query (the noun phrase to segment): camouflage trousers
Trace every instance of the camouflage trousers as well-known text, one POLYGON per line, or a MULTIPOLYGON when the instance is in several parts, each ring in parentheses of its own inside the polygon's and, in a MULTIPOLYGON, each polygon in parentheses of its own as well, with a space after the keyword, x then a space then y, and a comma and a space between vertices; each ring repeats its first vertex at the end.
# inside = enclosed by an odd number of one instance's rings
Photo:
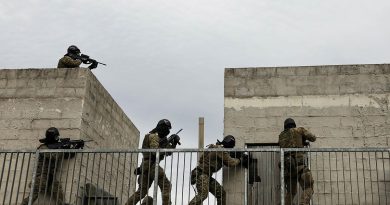
MULTIPOLYGON (((32 204, 37 200, 40 193, 44 194, 46 197, 50 197, 50 201, 55 203, 57 205, 63 205, 64 203, 64 196, 62 187, 58 180, 54 178, 53 177, 52 175, 46 176, 47 175, 43 175, 39 176, 36 176, 36 180, 34 184, 32 198, 32 204)), ((28 205, 29 200, 29 196, 28 196, 22 201, 21 205, 28 205)), ((30 186, 31 188, 31 184, 30 182, 30 186)))
POLYGON ((197 193, 194 198, 190 201, 189 205, 201 205, 204 200, 208 197, 209 192, 213 194, 217 199, 217 205, 226 205, 226 193, 222 186, 213 178, 207 175, 200 172, 199 171, 196 177, 196 185, 197 193))
MULTIPOLYGON (((154 180, 155 170, 155 163, 150 161, 143 161, 141 165, 141 173, 138 178, 138 188, 136 192, 128 199, 125 205, 134 205, 136 204, 144 198, 147 194, 150 187, 154 180)), ((162 194, 162 204, 165 205, 171 205, 170 197, 171 191, 171 184, 167 177, 166 176, 163 169, 159 166, 158 169, 158 182, 157 182, 162 194)))
POLYGON ((299 199, 298 200, 298 204, 301 205, 309 205, 310 203, 311 198, 314 192, 313 187, 314 181, 310 169, 303 165, 299 166, 298 166, 296 170, 286 170, 285 177, 286 191, 285 200, 285 204, 288 205, 292 205, 293 200, 297 192, 297 184, 299 181, 299 184, 302 189, 303 190, 299 199))

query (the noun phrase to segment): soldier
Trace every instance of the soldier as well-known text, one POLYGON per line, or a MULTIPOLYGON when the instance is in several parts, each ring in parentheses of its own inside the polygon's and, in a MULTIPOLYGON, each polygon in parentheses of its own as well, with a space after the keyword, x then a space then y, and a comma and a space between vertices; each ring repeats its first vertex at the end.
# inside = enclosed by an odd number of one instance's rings
POLYGON ((96 60, 91 59, 87 59, 83 62, 81 57, 80 54, 81 53, 79 48, 77 46, 73 45, 70 45, 67 50, 67 54, 66 54, 59 60, 57 68, 74 68, 78 67, 83 63, 92 64, 87 68, 92 69, 93 69, 97 67, 98 63, 96 60))
MULTIPOLYGON (((57 205, 64 205, 64 196, 62 187, 58 180, 59 176, 56 176, 56 172, 63 162, 62 160, 72 158, 76 155, 73 152, 72 154, 66 153, 59 153, 40 153, 39 156, 36 173, 35 180, 32 197, 32 205, 38 197, 39 193, 42 193, 46 196, 50 196, 50 200, 53 198, 57 205)), ((51 127, 46 131, 45 138, 39 141, 43 143, 36 149, 57 149, 62 147, 55 146, 59 144, 59 133, 58 129, 54 127, 51 127)), ((22 201, 22 205, 27 205, 29 201, 29 196, 22 201)), ((75 149, 83 148, 75 146, 75 149)))
MULTIPOLYGON (((309 205, 312 196, 314 192, 313 187, 314 181, 310 170, 304 162, 305 160, 305 152, 289 152, 285 154, 285 159, 284 163, 285 169, 285 181, 286 187, 285 204, 288 205, 292 204, 292 202, 297 192, 297 183, 298 181, 303 191, 300 197, 299 202, 300 205, 309 205)), ((303 148, 307 144, 308 144, 307 140, 313 142, 316 140, 316 136, 311 133, 302 127, 296 128, 295 120, 289 118, 284 121, 284 131, 281 132, 279 136, 279 144, 281 148, 303 148)))
MULTIPOLYGON (((136 169, 136 173, 140 175, 138 178, 138 188, 136 192, 130 197, 126 203, 126 205, 135 205, 140 201, 146 196, 149 189, 154 180, 156 163, 158 164, 160 162, 156 162, 156 153, 147 152, 143 152, 143 159, 140 167, 136 169)), ((171 148, 176 148, 177 142, 181 139, 175 133, 173 137, 178 140, 173 143, 167 142, 167 137, 170 132, 171 126, 170 120, 165 119, 160 120, 155 128, 147 134, 146 134, 142 144, 142 149, 148 149, 171 148)), ((164 172, 163 167, 162 169, 159 165, 158 170, 158 185, 161 191, 162 195, 162 205, 170 205, 171 203, 170 199, 171 187, 171 183, 168 179, 164 172)), ((164 156, 160 154, 160 160, 162 160, 164 156)))
MULTIPOLYGON (((197 193, 195 197, 190 201, 189 205, 200 205, 207 197, 209 192, 213 194, 217 199, 217 205, 226 205, 226 193, 222 186, 212 176, 213 173, 215 173, 221 169, 223 165, 230 166, 236 166, 240 163, 241 159, 232 158, 228 152, 210 152, 206 151, 201 155, 199 160, 198 165, 191 173, 191 184, 196 184, 197 193)), ((211 148, 234 148, 235 144, 235 138, 231 135, 227 135, 220 144, 218 142, 216 145, 212 144, 207 147, 211 148)))

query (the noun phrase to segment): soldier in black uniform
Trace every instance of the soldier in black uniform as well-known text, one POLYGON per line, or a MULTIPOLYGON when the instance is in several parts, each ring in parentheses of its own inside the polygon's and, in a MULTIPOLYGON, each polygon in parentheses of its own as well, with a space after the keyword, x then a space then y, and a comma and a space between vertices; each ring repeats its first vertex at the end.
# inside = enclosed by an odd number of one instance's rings
MULTIPOLYGON (((76 155, 74 154, 54 152, 52 153, 40 153, 37 166, 34 188, 32 198, 32 204, 38 197, 39 193, 42 193, 46 196, 50 196, 59 205, 64 205, 64 196, 62 187, 58 180, 60 176, 56 176, 57 171, 63 162, 62 160, 72 158, 76 155)), ((58 129, 54 127, 51 127, 46 131, 45 138, 39 141, 43 143, 36 149, 57 149, 62 147, 54 147, 59 141, 59 133, 58 129)), ((22 205, 27 205, 29 200, 29 196, 22 201, 22 205)), ((75 149, 83 148, 75 146, 75 149)))

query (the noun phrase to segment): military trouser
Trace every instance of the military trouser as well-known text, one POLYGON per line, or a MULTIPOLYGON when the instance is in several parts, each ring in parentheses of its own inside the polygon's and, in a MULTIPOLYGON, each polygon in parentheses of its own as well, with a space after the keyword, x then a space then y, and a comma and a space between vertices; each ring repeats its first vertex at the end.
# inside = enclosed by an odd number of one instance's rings
MULTIPOLYGON (((46 176, 44 175, 38 176, 37 174, 36 179, 36 180, 34 184, 32 198, 32 205, 36 199, 38 199, 39 194, 42 193, 47 197, 50 197, 50 201, 52 202, 54 201, 56 205, 63 205, 64 203, 64 199, 63 190, 61 185, 57 179, 53 178, 53 175, 46 176)), ((29 200, 29 196, 28 196, 22 201, 21 205, 28 205, 29 200)), ((30 185, 31 187, 31 182, 30 185)))
MULTIPOLYGON (((127 200, 126 205, 134 205, 136 204, 144 198, 147 194, 150 187, 154 180, 155 170, 155 166, 156 166, 155 162, 153 162, 149 160, 146 160, 142 162, 141 167, 141 173, 138 178, 138 188, 136 192, 127 200)), ((170 198, 171 188, 171 184, 167 177, 166 176, 163 169, 159 166, 158 169, 158 182, 157 182, 162 194, 162 204, 165 205, 170 205, 171 203, 170 198)))
POLYGON ((203 173, 197 170, 196 175, 196 185, 197 193, 194 198, 190 201, 189 205, 201 205, 204 200, 208 197, 208 193, 210 192, 211 193, 216 197, 217 201, 217 205, 226 205, 226 193, 222 186, 213 178, 208 175, 203 173))
POLYGON ((285 205, 291 205, 295 196, 297 192, 297 182, 299 182, 300 186, 303 190, 299 199, 298 200, 298 205, 309 205, 312 196, 314 192, 313 187, 314 181, 310 169, 305 165, 303 165, 303 159, 292 157, 293 158, 287 158, 288 162, 285 161, 285 168, 285 182, 286 186, 285 205))

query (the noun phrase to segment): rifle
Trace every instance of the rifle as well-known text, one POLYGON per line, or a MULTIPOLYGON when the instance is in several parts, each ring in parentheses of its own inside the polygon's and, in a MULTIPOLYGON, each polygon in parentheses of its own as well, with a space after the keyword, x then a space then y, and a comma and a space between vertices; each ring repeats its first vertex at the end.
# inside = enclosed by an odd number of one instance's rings
POLYGON ((48 144, 48 148, 51 149, 83 149, 85 144, 85 142, 89 142, 93 140, 70 140, 70 138, 61 138, 59 142, 51 144, 48 144))
POLYGON ((161 147, 165 147, 169 144, 172 144, 175 148, 177 144, 181 145, 180 141, 180 137, 177 135, 184 129, 180 129, 179 131, 174 134, 173 133, 170 137, 166 138, 160 140, 160 145, 161 147))
POLYGON ((233 158, 237 158, 241 160, 241 165, 242 163, 243 167, 249 170, 249 177, 248 175, 249 184, 253 184, 255 182, 261 182, 261 179, 258 173, 257 164, 258 164, 258 160, 254 158, 249 154, 249 155, 243 152, 230 152, 230 156, 233 158))
POLYGON ((88 55, 82 54, 80 56, 80 60, 85 64, 89 64, 95 62, 98 64, 100 64, 106 66, 106 64, 104 63, 99 62, 94 59, 90 58, 88 55))
POLYGON ((75 59, 81 60, 84 64, 92 64, 90 67, 92 68, 90 69, 96 68, 98 64, 100 64, 106 66, 106 64, 104 63, 99 62, 94 59, 90 58, 89 56, 85 54, 76 55, 70 54, 72 55, 67 54, 71 57, 75 59), (91 67, 93 65, 95 66, 91 67), (94 64, 95 62, 95 65, 94 64))

